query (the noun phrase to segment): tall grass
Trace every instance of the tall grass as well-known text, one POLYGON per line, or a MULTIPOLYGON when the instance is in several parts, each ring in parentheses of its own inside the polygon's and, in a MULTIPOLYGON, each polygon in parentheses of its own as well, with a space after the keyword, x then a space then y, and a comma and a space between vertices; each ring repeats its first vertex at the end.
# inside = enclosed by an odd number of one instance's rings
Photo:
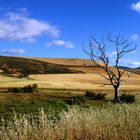
POLYGON ((32 115, 28 116, 22 115, 19 117, 15 114, 13 118, 9 123, 5 125, 3 119, 3 124, 0 129, 0 140, 140 140, 140 107, 137 105, 118 105, 114 106, 110 105, 109 107, 93 108, 81 108, 77 106, 71 107, 66 111, 61 112, 58 117, 53 116, 52 113, 44 113, 43 108, 39 112, 39 116, 34 116, 32 115))

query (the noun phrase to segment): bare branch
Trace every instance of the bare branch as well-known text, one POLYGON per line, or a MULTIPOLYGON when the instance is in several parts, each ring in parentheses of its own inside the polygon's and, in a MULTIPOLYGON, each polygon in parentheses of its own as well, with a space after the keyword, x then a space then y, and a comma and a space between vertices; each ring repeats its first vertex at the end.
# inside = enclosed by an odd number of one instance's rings
MULTIPOLYGON (((128 39, 121 39, 121 38, 120 34, 116 36, 112 36, 111 33, 108 33, 105 39, 103 35, 100 42, 94 36, 90 36, 89 45, 89 50, 83 49, 85 53, 89 56, 94 65, 102 69, 106 74, 107 75, 105 75, 101 73, 97 73, 101 76, 107 80, 110 81, 111 85, 114 87, 115 93, 115 99, 118 98, 118 91, 122 84, 123 83, 127 83, 132 75, 132 73, 127 73, 127 77, 128 77, 126 81, 122 80, 122 77, 126 71, 125 70, 121 70, 119 66, 120 59, 126 54, 131 52, 135 50, 136 49, 136 45, 133 47, 131 47, 131 44, 128 39), (112 44, 112 47, 114 47, 116 52, 116 55, 114 69, 116 70, 111 70, 113 69, 109 66, 110 64, 110 57, 107 55, 106 50, 106 42, 104 41, 107 41, 112 44)), ((116 100, 120 101, 119 99, 116 100)))
POLYGON ((96 73, 101 76, 107 80, 110 80, 108 77, 100 73, 96 73))
POLYGON ((127 79, 124 83, 124 84, 128 83, 128 82, 130 79, 132 75, 132 72, 127 72, 127 79))

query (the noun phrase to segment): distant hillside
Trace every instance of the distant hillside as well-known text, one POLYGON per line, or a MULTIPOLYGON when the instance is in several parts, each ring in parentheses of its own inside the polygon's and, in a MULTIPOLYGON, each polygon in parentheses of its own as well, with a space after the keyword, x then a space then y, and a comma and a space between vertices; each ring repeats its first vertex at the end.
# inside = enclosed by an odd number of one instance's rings
POLYGON ((134 73, 140 75, 140 69, 128 69, 126 70, 134 73))
POLYGON ((131 72, 135 74, 136 74, 140 75, 140 67, 138 68, 133 68, 122 66, 120 66, 121 69, 131 72))
POLYGON ((73 58, 32 58, 30 59, 37 60, 44 62, 55 64, 66 66, 77 66, 75 67, 82 66, 93 66, 93 62, 91 60, 87 59, 73 58))
MULTIPOLYGON (((98 67, 93 65, 93 62, 87 59, 66 58, 36 58, 14 57, 0 56, 0 73, 9 74, 10 74, 10 76, 26 77, 31 74, 57 74, 74 73, 78 73, 93 74, 103 72, 103 70, 98 67)), ((140 74, 140 69, 130 69, 126 67, 119 67, 122 69, 126 69, 124 70, 130 71, 136 74, 140 74)), ((111 67, 112 70, 115 70, 113 69, 115 68, 111 67)))
POLYGON ((128 69, 132 69, 129 67, 123 66, 119 66, 120 69, 125 69, 123 70, 128 69))
POLYGON ((49 73, 49 74, 53 73, 57 74, 58 73, 75 73, 78 71, 74 71, 67 68, 63 66, 63 67, 56 64, 52 64, 50 63, 37 60, 33 60, 28 58, 14 57, 0 56, 0 69, 3 70, 4 73, 13 73, 30 74, 45 74, 49 73))
POLYGON ((140 67, 139 67, 135 69, 140 69, 140 67))
MULTIPOLYGON (((78 71, 82 71, 84 73, 89 73, 87 74, 92 73, 103 72, 102 70, 95 66, 94 65, 92 61, 88 59, 71 58, 70 58, 32 58, 30 59, 37 60, 44 62, 50 63, 57 64, 68 67, 69 69, 78 71)), ((121 69, 132 72, 136 74, 139 74, 140 76, 140 69, 133 69, 128 67, 122 66, 120 66, 120 70, 121 69)), ((113 70, 113 67, 112 68, 113 70)))

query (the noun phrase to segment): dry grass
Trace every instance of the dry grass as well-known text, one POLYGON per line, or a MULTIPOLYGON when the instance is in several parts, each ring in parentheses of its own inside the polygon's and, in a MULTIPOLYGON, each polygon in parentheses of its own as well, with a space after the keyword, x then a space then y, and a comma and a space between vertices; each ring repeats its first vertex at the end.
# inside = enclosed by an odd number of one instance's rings
MULTIPOLYGON (((83 72, 84 74, 44 74, 30 75, 29 78, 31 79, 21 79, 3 76, 0 75, 0 87, 20 87, 29 84, 37 83, 38 84, 40 88, 65 89, 71 89, 88 90, 86 89, 93 90, 112 90, 112 87, 108 85, 103 85, 109 83, 105 79, 97 74, 97 72, 100 73, 105 74, 102 70, 96 67, 90 67, 94 65, 93 64, 90 60, 82 59, 55 58, 30 58, 30 59, 57 64, 64 65, 62 66, 67 66, 69 69, 83 72)), ((122 90, 133 91, 139 91, 140 89, 140 76, 135 74, 133 74, 133 75, 127 84, 122 86, 122 90)), ((127 77, 126 73, 123 78, 126 79, 127 77)))
POLYGON ((11 80, 15 80, 17 78, 11 77, 0 75, 0 82, 5 81, 11 80))
POLYGON ((73 58, 31 58, 29 59, 37 60, 50 63, 62 65, 69 66, 93 66, 93 62, 87 59, 83 59, 73 58))
MULTIPOLYGON (((0 87, 21 87, 30 84, 36 83, 38 84, 40 88, 59 89, 69 89, 90 90, 112 90, 112 86, 108 85, 103 85, 109 83, 105 79, 97 74, 38 74, 36 75, 30 75, 29 78, 31 79, 24 79, 26 78, 21 79, 9 77, 6 78, 2 76, 0 76, 0 87)), ((122 86, 122 90, 133 91, 139 91, 140 89, 140 76, 137 75, 133 75, 127 84, 122 86)), ((123 78, 126 79, 126 77, 123 78)))
MULTIPOLYGON (((55 74, 51 75, 51 74, 49 75, 32 75, 29 77, 35 80, 38 80, 38 83, 39 81, 42 87, 53 88, 58 88, 75 89, 102 89, 109 90, 113 88, 109 85, 103 85, 108 83, 108 81, 104 79, 104 78, 97 74, 55 74)), ((140 77, 134 75, 127 84, 123 86, 123 89, 132 89, 139 90, 140 88, 139 86, 140 82, 140 77)), ((126 77, 123 78, 126 79, 126 77)))
POLYGON ((140 138, 140 107, 137 105, 121 105, 113 106, 113 108, 111 103, 110 107, 90 109, 84 109, 77 107, 75 107, 69 108, 67 112, 62 112, 59 116, 60 119, 56 118, 54 117, 56 116, 51 117, 51 113, 45 114, 43 110, 42 111, 41 109, 37 120, 37 116, 30 116, 26 117, 23 115, 19 118, 17 118, 16 113, 14 119, 7 124, 7 126, 2 126, 0 130, 0 139, 3 140, 139 140, 140 138))

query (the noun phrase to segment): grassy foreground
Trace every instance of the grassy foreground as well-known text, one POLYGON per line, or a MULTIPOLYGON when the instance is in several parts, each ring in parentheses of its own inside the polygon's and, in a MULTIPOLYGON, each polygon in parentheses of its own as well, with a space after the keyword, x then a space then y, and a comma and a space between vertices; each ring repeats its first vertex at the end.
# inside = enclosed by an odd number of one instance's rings
POLYGON ((22 115, 18 118, 15 112, 13 119, 11 117, 11 121, 5 125, 4 120, 3 121, 3 125, 0 129, 0 140, 56 140, 140 140, 140 106, 135 104, 131 105, 118 105, 106 104, 105 106, 92 108, 82 108, 78 106, 72 106, 67 108, 69 109, 62 111, 59 115, 55 116, 51 110, 46 113, 41 109, 38 116, 32 115, 22 115))

